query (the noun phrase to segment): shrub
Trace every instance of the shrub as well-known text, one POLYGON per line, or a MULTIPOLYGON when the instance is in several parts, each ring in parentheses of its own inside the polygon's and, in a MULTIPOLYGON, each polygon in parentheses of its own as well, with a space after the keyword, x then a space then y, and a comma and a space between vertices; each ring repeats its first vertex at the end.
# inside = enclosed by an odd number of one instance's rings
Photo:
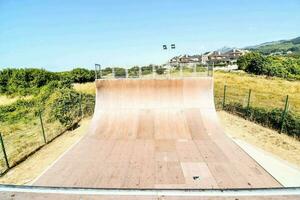
POLYGON ((260 75, 275 76, 284 78, 295 79, 299 79, 300 73, 300 58, 289 57, 277 56, 264 56, 258 53, 249 53, 245 55, 240 57, 237 62, 238 64, 239 69, 253 74, 260 75))

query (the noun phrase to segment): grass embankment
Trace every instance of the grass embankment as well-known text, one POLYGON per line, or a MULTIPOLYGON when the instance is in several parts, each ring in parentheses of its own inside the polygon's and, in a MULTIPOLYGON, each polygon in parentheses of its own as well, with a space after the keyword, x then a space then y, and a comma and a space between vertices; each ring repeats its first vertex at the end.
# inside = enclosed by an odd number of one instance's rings
POLYGON ((0 106, 0 132, 2 136, 8 160, 9 167, 7 165, 5 161, 3 151, 0 149, 0 173, 7 171, 7 169, 16 165, 46 144, 67 130, 75 127, 79 120, 83 117, 91 116, 94 108, 94 96, 77 92, 71 87, 61 85, 57 82, 54 82, 41 88, 37 95, 28 100, 24 99, 20 99, 15 102, 8 105, 4 105, 0 106), (43 133, 44 131, 45 139, 43 133))
POLYGON ((239 102, 245 105, 247 104, 248 96, 249 89, 251 89, 251 96, 250 105, 254 107, 273 108, 283 108, 284 106, 286 95, 289 95, 289 101, 290 109, 295 112, 300 113, 300 81, 290 81, 278 78, 267 78, 263 76, 250 75, 246 73, 237 73, 215 72, 214 77, 214 81, 215 83, 214 88, 216 104, 220 106, 223 98, 224 89, 224 85, 227 85, 226 96, 226 102, 239 102))
POLYGON ((227 85, 225 110, 238 115, 242 117, 260 124, 286 133, 295 137, 300 137, 300 81, 290 81, 277 78, 267 78, 263 76, 257 76, 244 73, 233 73, 215 72, 215 103, 219 109, 222 108, 222 101, 224 94, 224 85, 227 85), (283 112, 287 95, 289 95, 288 110, 283 121, 283 112), (249 89, 251 89, 251 95, 249 107, 247 106, 248 102, 249 89))

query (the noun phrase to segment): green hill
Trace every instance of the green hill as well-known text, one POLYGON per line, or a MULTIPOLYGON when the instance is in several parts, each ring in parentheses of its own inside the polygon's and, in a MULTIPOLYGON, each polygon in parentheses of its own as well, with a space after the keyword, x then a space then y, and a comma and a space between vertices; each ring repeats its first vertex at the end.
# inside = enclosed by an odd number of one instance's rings
POLYGON ((300 37, 295 38, 290 40, 283 40, 265 43, 256 46, 246 47, 245 49, 253 51, 256 51, 266 55, 271 54, 287 54, 289 51, 296 54, 300 54, 300 37))

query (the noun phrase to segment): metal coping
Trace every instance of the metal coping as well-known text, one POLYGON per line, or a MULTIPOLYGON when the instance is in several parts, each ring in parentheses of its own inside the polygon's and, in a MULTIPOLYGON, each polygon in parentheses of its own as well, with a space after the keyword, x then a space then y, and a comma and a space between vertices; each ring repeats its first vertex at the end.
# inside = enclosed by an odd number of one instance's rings
POLYGON ((229 197, 242 196, 295 196, 300 195, 300 187, 274 188, 257 188, 251 189, 247 188, 217 189, 138 189, 134 188, 130 189, 120 188, 94 188, 72 187, 58 187, 36 186, 14 185, 0 185, 0 192, 23 193, 51 194, 79 195, 93 195, 100 196, 104 195, 127 196, 187 196, 209 196, 229 197))

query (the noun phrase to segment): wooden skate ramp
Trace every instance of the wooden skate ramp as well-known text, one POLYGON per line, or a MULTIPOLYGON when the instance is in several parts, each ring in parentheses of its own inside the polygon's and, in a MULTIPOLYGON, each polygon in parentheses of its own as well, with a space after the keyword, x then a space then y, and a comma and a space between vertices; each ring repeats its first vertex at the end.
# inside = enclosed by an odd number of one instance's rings
POLYGON ((96 80, 97 91, 95 113, 89 130, 85 137, 63 156, 33 184, 35 185, 53 186, 111 188, 244 188, 267 187, 281 187, 279 183, 230 139, 224 133, 218 122, 213 99, 213 78, 185 78, 183 79, 157 80, 122 79, 118 80, 96 80))

